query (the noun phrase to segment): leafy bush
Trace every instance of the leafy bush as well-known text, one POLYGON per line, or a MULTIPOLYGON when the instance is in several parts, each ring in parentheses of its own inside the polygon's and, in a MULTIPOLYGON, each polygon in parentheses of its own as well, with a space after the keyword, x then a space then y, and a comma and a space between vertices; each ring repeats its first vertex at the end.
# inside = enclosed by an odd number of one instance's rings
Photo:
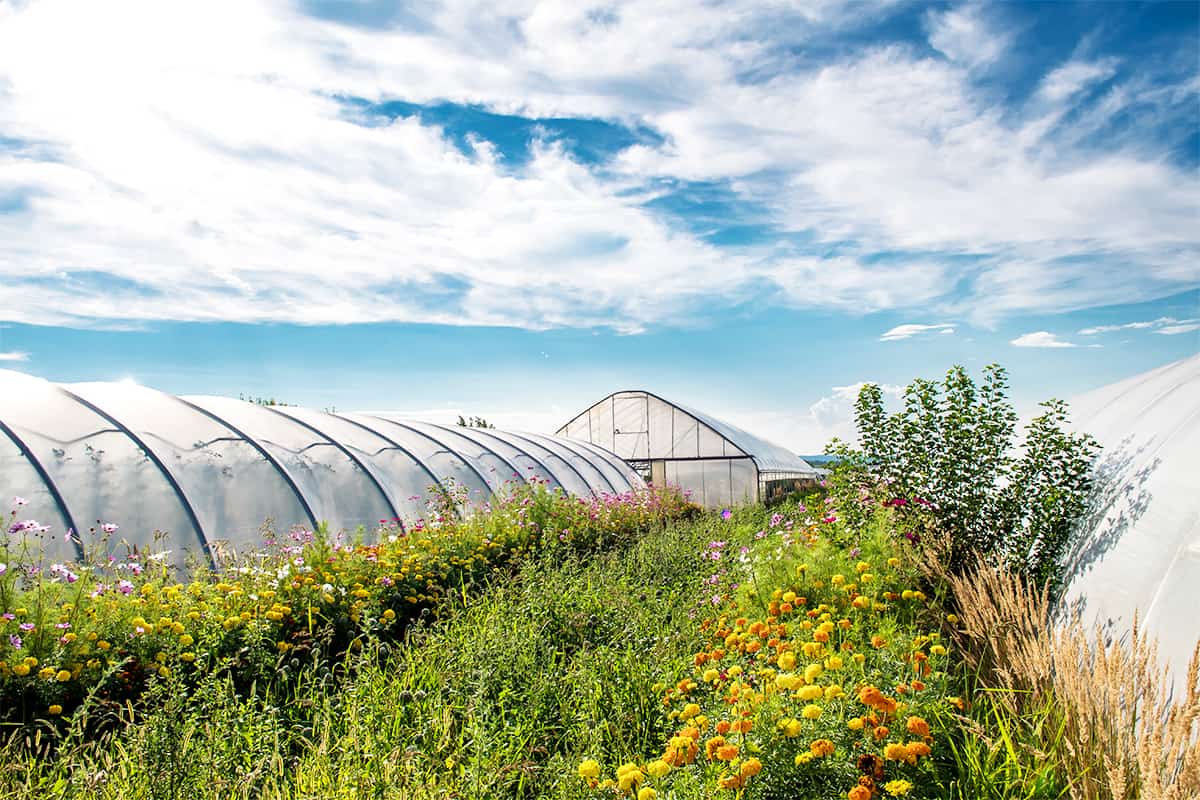
POLYGON ((953 572, 961 571, 975 552, 998 558, 1019 574, 1054 587, 1060 577, 1061 563, 1075 522, 1082 516, 1092 483, 1091 465, 1099 449, 1091 435, 1066 432, 1067 404, 1054 399, 1041 404, 1042 412, 1027 425, 1019 448, 1015 437, 1017 416, 1007 397, 1007 374, 1001 366, 988 365, 979 387, 960 365, 949 369, 943 382, 917 379, 905 389, 903 411, 886 413, 880 388, 870 383, 861 389, 855 408, 860 448, 836 441, 826 450, 840 459, 833 471, 831 491, 839 512, 852 530, 861 526, 881 501, 897 509, 899 531, 913 540, 930 531, 943 535, 948 549, 946 559, 953 572))

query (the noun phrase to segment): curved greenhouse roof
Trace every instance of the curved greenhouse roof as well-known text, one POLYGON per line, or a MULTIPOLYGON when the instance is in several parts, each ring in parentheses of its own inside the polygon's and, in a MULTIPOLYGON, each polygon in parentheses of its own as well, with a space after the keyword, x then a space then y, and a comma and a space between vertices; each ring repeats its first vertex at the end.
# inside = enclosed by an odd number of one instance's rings
POLYGON ((1080 537, 1067 564, 1068 581, 1063 600, 1067 609, 1081 613, 1085 625, 1099 624, 1117 638, 1130 631, 1136 613, 1141 628, 1158 638, 1159 657, 1180 679, 1184 676, 1199 633, 1195 615, 1200 605, 1200 354, 1085 394, 1071 402, 1073 428, 1093 434, 1104 448, 1096 466, 1096 485, 1080 537))
POLYGON ((594 444, 644 468, 656 483, 664 481, 686 488, 703 505, 714 507, 767 498, 767 484, 814 480, 819 473, 793 452, 716 418, 642 389, 615 392, 582 411, 558 430, 558 435, 594 444))
POLYGON ((332 530, 374 527, 380 520, 410 521, 424 517, 436 492, 457 487, 475 502, 491 498, 506 482, 538 480, 577 496, 622 493, 645 484, 622 460, 598 447, 546 435, 438 425, 381 415, 328 413, 290 406, 264 406, 225 397, 171 395, 131 383, 56 384, 19 372, 0 370, 0 489, 27 499, 21 514, 51 528, 42 538, 47 557, 64 560, 82 556, 80 543, 63 535, 68 530, 85 531, 106 522, 120 524, 118 536, 133 545, 147 548, 158 534, 179 564, 188 550, 214 564, 227 546, 255 545, 266 520, 278 528, 326 522, 332 530))

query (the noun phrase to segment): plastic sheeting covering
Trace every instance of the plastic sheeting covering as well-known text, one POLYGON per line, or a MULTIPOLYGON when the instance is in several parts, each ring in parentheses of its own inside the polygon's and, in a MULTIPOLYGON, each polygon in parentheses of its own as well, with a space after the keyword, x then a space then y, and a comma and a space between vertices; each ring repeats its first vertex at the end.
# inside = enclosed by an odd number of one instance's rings
POLYGON ((131 383, 56 384, 19 372, 0 369, 0 492, 26 499, 19 519, 34 519, 51 530, 23 534, 52 561, 79 558, 79 541, 63 535, 70 529, 84 534, 106 522, 120 526, 108 546, 115 553, 121 540, 140 549, 170 550, 173 563, 186 566, 189 558, 215 565, 228 550, 258 546, 265 522, 278 531, 325 522, 331 530, 373 530, 381 520, 410 522, 428 515, 428 503, 441 488, 465 491, 470 501, 486 500, 512 482, 538 481, 578 496, 616 494, 645 485, 627 463, 601 448, 550 436, 436 425, 376 415, 328 413, 287 406, 264 406, 224 397, 194 396, 178 397, 131 383))
POLYGON ((601 447, 629 461, 640 462, 664 461, 664 479, 689 491, 693 500, 707 507, 721 507, 758 499, 760 473, 773 473, 773 478, 815 478, 818 471, 790 451, 706 414, 666 400, 647 391, 623 391, 612 394, 585 410, 559 429, 558 435, 601 447))
POLYGON ((1130 631, 1136 613, 1141 628, 1157 638, 1159 656, 1178 681, 1186 675, 1187 664, 1200 635, 1200 368, 1200 354, 1102 388, 1070 401, 1073 428, 1094 435, 1104 448, 1096 465, 1097 485, 1076 545, 1067 560, 1068 584, 1062 601, 1064 618, 1077 611, 1086 626, 1099 623, 1110 636, 1123 637, 1130 631))

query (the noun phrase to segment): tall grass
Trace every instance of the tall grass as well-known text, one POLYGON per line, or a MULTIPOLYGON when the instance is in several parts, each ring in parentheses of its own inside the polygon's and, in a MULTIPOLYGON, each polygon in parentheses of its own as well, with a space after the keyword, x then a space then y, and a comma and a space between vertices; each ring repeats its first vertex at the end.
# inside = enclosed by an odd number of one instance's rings
POLYGON ((1088 631, 1077 621, 1056 627, 1047 595, 1004 569, 982 563, 960 575, 942 575, 951 591, 959 620, 956 629, 967 671, 978 687, 971 712, 957 718, 978 739, 956 754, 976 796, 1048 797, 1066 795, 1076 800, 1189 800, 1200 796, 1200 641, 1191 660, 1184 685, 1172 693, 1168 673, 1158 666, 1154 641, 1135 623, 1127 640, 1107 641, 1100 630, 1088 631), (999 786, 1010 795, 992 794, 999 786))

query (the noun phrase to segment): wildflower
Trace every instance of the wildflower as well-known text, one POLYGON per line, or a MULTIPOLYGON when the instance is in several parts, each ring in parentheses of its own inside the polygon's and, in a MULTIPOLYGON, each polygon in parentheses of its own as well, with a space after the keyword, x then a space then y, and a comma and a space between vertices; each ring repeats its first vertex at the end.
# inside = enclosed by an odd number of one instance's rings
POLYGON ((120 592, 125 595, 128 595, 132 593, 134 589, 132 582, 123 579, 118 582, 117 587, 120 592))
POLYGON ((23 662, 12 665, 12 672, 19 677, 24 677, 29 675, 31 669, 29 665, 23 662))
POLYGON ((871 790, 861 785, 858 785, 847 792, 847 800, 870 800, 871 796, 871 790))
POLYGON ((762 763, 759 759, 752 757, 743 762, 740 769, 740 775, 744 778, 752 777, 760 773, 763 767, 762 763))
POLYGON ((600 764, 594 759, 586 759, 578 767, 578 773, 579 777, 585 780, 594 780, 598 778, 600 774, 600 764))
POLYGON ((945 655, 947 651, 945 647, 941 645, 935 645, 930 648, 930 653, 935 656, 941 656, 945 655))
POLYGON ((58 671, 55 675, 57 682, 64 683, 70 681, 72 677, 72 673, 67 670, 63 669, 58 671))
POLYGON ((61 714, 63 710, 61 705, 57 704, 53 704, 48 707, 48 713, 53 716, 56 716, 61 714))
POLYGON ((648 763, 646 770, 651 777, 658 779, 663 777, 669 773, 671 769, 671 765, 664 760, 660 759, 648 763))
POLYGON ((913 787, 912 783, 903 779, 895 779, 884 784, 884 790, 890 795, 898 797, 907 795, 913 787))
POLYGON ((810 743, 810 750, 815 757, 823 757, 831 755, 835 749, 833 742, 827 739, 817 739, 810 743))
POLYGON ((23 645, 23 639, 18 635, 14 634, 10 634, 9 639, 9 643, 12 648, 17 650, 22 649, 23 645))
POLYGON ((100 527, 103 532, 109 534, 116 532, 119 528, 119 526, 113 523, 102 523, 100 527))
POLYGON ((637 800, 655 800, 657 796, 656 791, 650 787, 642 787, 637 794, 637 800))
POLYGON ((908 732, 920 736, 925 737, 930 735, 930 729, 928 723, 922 718, 914 716, 910 716, 907 720, 906 727, 908 732))
POLYGON ((618 768, 617 775, 617 779, 618 787, 623 791, 627 791, 637 786, 644 781, 645 775, 636 764, 628 763, 618 768))
POLYGON ((729 520, 732 516, 732 511, 728 508, 724 508, 721 512, 721 516, 723 520, 729 520))
POLYGON ((905 761, 909 759, 909 750, 904 744, 898 743, 888 743, 884 749, 884 758, 888 760, 905 761))
POLYGON ((848 720, 847 725, 850 730, 858 731, 862 729, 864 725, 864 720, 860 717, 855 717, 848 720))
POLYGON ((801 714, 805 719, 814 720, 818 719, 822 713, 822 709, 820 705, 810 704, 803 707, 801 714))

